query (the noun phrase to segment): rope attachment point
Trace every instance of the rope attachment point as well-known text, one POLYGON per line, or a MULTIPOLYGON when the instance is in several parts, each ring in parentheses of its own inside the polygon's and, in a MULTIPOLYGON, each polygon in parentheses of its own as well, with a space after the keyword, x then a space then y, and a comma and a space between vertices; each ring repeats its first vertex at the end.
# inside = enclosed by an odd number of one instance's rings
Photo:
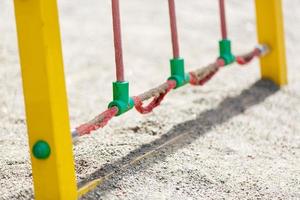
POLYGON ((269 54, 270 48, 269 49, 268 45, 262 44, 261 45, 257 45, 254 50, 246 54, 239 56, 236 57, 236 62, 240 65, 245 65, 249 63, 256 57, 260 57, 265 56, 268 52, 269 54))
POLYGON ((176 86, 175 89, 179 88, 179 87, 183 86, 189 82, 190 81, 190 77, 188 73, 185 73, 184 59, 182 58, 174 58, 170 60, 171 76, 167 79, 169 80, 173 80, 176 82, 176 86))
POLYGON ((232 53, 231 48, 231 42, 228 38, 227 29, 226 19, 225 6, 225 0, 219 0, 220 16, 221 30, 222 40, 219 41, 219 59, 223 59, 225 61, 225 65, 228 65, 234 62, 235 62, 235 57, 232 53))
POLYGON ((231 48, 231 41, 227 39, 222 39, 224 40, 219 41, 219 51, 220 55, 219 58, 224 60, 225 61, 225 65, 228 65, 234 62, 235 62, 235 57, 232 53, 231 48))
POLYGON ((257 48, 260 52, 260 56, 264 56, 268 54, 271 50, 270 46, 266 44, 258 44, 260 45, 256 45, 256 50, 257 48))
POLYGON ((123 82, 113 82, 113 101, 109 103, 108 108, 117 107, 118 109, 118 113, 115 115, 118 116, 128 111, 133 108, 134 104, 134 103, 133 99, 129 97, 129 83, 125 81, 121 81, 123 82))

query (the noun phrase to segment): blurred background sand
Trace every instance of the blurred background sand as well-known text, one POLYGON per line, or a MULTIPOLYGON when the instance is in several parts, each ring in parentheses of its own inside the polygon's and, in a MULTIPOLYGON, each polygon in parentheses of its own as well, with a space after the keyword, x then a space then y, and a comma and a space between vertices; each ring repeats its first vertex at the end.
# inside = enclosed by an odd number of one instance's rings
MULTIPOLYGON (((287 55, 289 75, 289 85, 279 91, 271 82, 259 81, 259 66, 257 60, 245 68, 236 66, 226 68, 204 87, 186 87, 170 94, 159 108, 147 116, 141 116, 135 111, 114 119, 107 127, 80 139, 74 147, 78 183, 98 177, 127 162, 137 156, 167 141, 175 135, 188 134, 183 140, 160 150, 157 154, 126 170, 117 174, 83 199, 287 199, 300 199, 300 64, 299 60, 300 44, 300 0, 285 0, 284 6, 287 55)), ((92 118, 106 108, 107 103, 111 100, 111 83, 114 79, 114 54, 113 49, 110 1, 99 0, 73 1, 59 0, 60 19, 66 79, 71 123, 72 127, 92 118)), ((32 199, 32 178, 28 148, 15 24, 13 9, 13 1, 0 1, 0 199, 32 199)), ((126 78, 131 83, 131 94, 138 94, 164 81, 168 75, 171 49, 167 0, 121 0, 122 27, 126 78)), ((219 35, 218 1, 177 0, 177 6, 179 35, 181 44, 181 54, 185 59, 188 70, 203 66, 214 60, 217 56, 219 35)), ((256 43, 255 17, 253 1, 227 0, 227 11, 229 30, 234 52, 241 53, 251 50, 256 43)))

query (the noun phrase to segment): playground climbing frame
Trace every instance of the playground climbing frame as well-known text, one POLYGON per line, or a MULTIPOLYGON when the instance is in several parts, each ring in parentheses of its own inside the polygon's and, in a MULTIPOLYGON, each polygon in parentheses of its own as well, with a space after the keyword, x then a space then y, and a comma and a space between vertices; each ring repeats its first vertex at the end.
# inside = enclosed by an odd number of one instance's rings
MULTIPOLYGON (((70 133, 69 120, 64 75, 57 4, 57 0, 14 0, 22 74, 29 142, 32 165, 35 199, 39 200, 56 199, 70 200, 76 199, 94 187, 77 188, 72 147, 72 137, 70 133)), ((256 0, 257 27, 259 43, 268 45, 271 49, 270 53, 260 59, 262 76, 272 80, 280 86, 285 85, 287 80, 283 24, 282 8, 282 4, 281 0, 256 0)), ((122 56, 121 52, 116 52, 116 60, 118 67, 117 80, 124 81, 123 63, 119 60, 122 56)), ((179 58, 178 39, 177 32, 172 32, 173 46, 173 53, 175 61, 179 58)), ((252 53, 244 57, 240 57, 236 61, 242 63, 255 56, 257 51, 253 51, 252 53)), ((166 89, 174 89, 176 79, 171 79, 163 85, 166 89)), ((218 70, 221 65, 225 65, 224 61, 220 60, 210 68, 218 70)), ((171 9, 175 8, 174 1, 169 0, 169 7, 171 16, 175 15, 171 9)), ((120 22, 117 21, 115 36, 120 38, 120 22)), ((111 106, 110 111, 115 116, 119 110, 115 106, 111 106)), ((112 0, 113 7, 119 7, 119 0, 112 0)), ((196 84, 198 80, 190 76, 190 82, 196 84)), ((171 19, 171 28, 176 28, 176 22, 171 19)), ((121 49, 121 40, 114 45, 121 49)), ((223 32, 223 39, 227 39, 227 32, 223 32)), ((204 78, 209 79, 215 72, 209 74, 204 78)), ((120 13, 116 13, 114 17, 118 18, 120 13)), ((159 102, 160 99, 155 99, 154 104, 159 102)), ((140 105, 141 101, 135 101, 135 103, 140 105)), ((147 109, 139 107, 146 113, 147 109)))

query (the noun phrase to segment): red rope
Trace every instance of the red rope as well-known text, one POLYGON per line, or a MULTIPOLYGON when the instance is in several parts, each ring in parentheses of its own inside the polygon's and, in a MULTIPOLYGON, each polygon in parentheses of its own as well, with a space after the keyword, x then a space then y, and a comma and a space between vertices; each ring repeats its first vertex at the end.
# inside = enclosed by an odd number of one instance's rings
POLYGON ((101 128, 102 128, 118 113, 118 109, 117 107, 113 107, 109 109, 100 114, 96 117, 95 118, 95 119, 91 121, 93 122, 89 122, 80 126, 76 128, 77 135, 80 136, 81 136, 92 133, 90 132, 98 129, 101 128), (98 120, 96 119, 101 119, 99 123, 93 121, 97 121, 98 120))
MULTIPOLYGON (((118 111, 118 107, 112 107, 94 118, 94 119, 78 127, 75 132, 74 137, 88 134, 92 131, 96 130, 105 126, 113 117, 117 115, 118 111)), ((172 89, 176 87, 176 82, 172 80, 167 81, 168 87, 165 91, 161 93, 156 97, 154 97, 152 101, 147 105, 143 107, 143 102, 139 96, 133 97, 134 101, 135 107, 140 113, 145 114, 151 112, 155 107, 159 106, 164 98, 172 89)), ((197 76, 201 76, 201 73, 198 75, 190 71, 190 83, 193 85, 203 85, 209 81, 219 70, 219 69, 225 65, 224 59, 219 59, 208 67, 203 69, 205 76, 200 78, 197 76), (207 75, 205 72, 206 70, 211 70, 207 75)), ((258 56, 262 56, 268 52, 268 48, 265 44, 261 46, 256 48, 251 52, 247 54, 241 56, 237 56, 236 59, 239 64, 245 64, 251 61, 254 57, 258 56)))
POLYGON ((236 58, 236 62, 241 65, 244 65, 249 63, 250 62, 256 57, 261 55, 261 53, 260 49, 256 48, 248 55, 246 56, 237 56, 236 58))
POLYGON ((174 58, 178 58, 180 57, 178 35, 177 26, 176 17, 176 13, 175 4, 174 0, 168 0, 169 8, 170 25, 171 29, 171 36, 172 40, 173 56, 174 58))
POLYGON ((219 0, 220 16, 221 25, 221 29, 222 39, 227 39, 227 32, 226 17, 225 8, 225 4, 224 0, 219 0))
POLYGON ((120 13, 119 4, 119 0, 112 0, 112 12, 113 24, 114 42, 115 54, 116 74, 117 81, 121 82, 124 81, 124 67, 123 60, 122 45, 121 30, 120 13))
POLYGON ((223 59, 219 59, 216 61, 217 67, 214 71, 211 72, 203 78, 202 79, 198 79, 195 75, 194 73, 189 73, 190 75, 190 84, 193 85, 199 85, 203 86, 205 84, 218 72, 221 67, 225 66, 225 61, 223 59))
POLYGON ((152 112, 154 108, 155 108, 160 105, 160 104, 164 98, 170 91, 176 87, 176 82, 171 80, 169 80, 168 82, 167 80, 168 86, 168 87, 165 92, 160 94, 158 97, 154 97, 152 101, 146 106, 143 106, 143 101, 137 96, 133 97, 135 105, 136 110, 142 114, 146 114, 152 112))

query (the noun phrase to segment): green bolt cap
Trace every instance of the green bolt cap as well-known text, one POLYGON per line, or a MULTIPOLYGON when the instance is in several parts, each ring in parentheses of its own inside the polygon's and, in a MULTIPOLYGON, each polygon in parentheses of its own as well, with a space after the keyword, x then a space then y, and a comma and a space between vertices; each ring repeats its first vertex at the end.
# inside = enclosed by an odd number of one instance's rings
POLYGON ((40 140, 36 142, 33 147, 32 151, 35 158, 40 159, 47 159, 50 155, 51 151, 50 147, 48 143, 42 140, 40 140))

